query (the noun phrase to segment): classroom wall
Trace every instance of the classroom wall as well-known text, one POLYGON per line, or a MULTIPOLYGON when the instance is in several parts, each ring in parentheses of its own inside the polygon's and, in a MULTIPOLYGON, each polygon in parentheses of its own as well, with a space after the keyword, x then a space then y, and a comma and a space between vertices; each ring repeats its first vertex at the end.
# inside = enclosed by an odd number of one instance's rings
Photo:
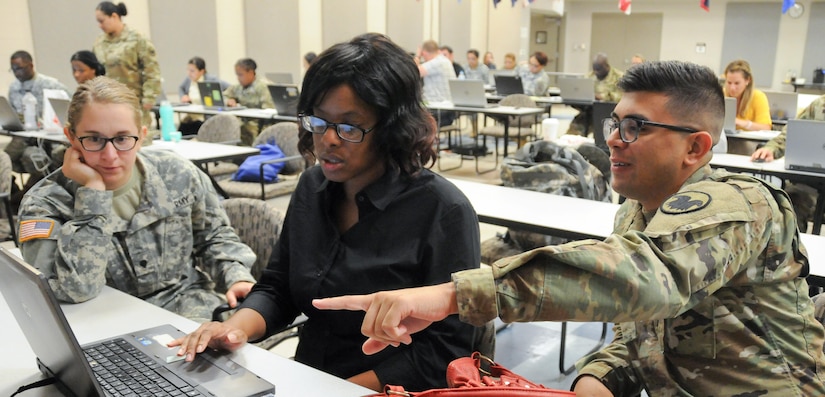
MULTIPOLYGON (((536 0, 530 8, 520 1, 513 8, 507 0, 495 7, 486 0, 347 0, 352 7, 343 15, 323 17, 325 13, 344 12, 337 0, 214 0, 218 60, 209 64, 210 72, 234 83, 234 64, 237 59, 254 54, 264 57, 266 68, 285 68, 298 78, 303 75, 301 56, 308 51, 319 52, 326 45, 354 32, 341 27, 341 21, 357 21, 352 24, 365 31, 386 32, 410 52, 429 37, 454 47, 459 62, 465 62, 464 52, 469 48, 493 52, 497 63, 501 65, 505 52, 515 52, 519 61, 527 61, 531 38, 530 21, 532 12, 552 15, 563 11, 559 71, 575 73, 590 70, 590 38, 592 13, 616 12, 616 0, 536 0), (265 21, 266 34, 259 38, 249 36, 250 31, 261 32, 264 28, 245 26, 251 9, 287 9, 288 17, 275 16, 265 21)), ((14 50, 23 49, 33 52, 37 70, 58 78, 71 89, 75 87, 67 58, 76 50, 90 47, 99 30, 94 19, 95 0, 56 2, 48 0, 0 0, 0 20, 5 28, 0 33, 0 56, 6 60, 14 50)), ((651 0, 633 2, 633 12, 660 12, 663 16, 661 59, 680 59, 704 64, 720 72, 728 60, 721 60, 726 8, 729 2, 778 2, 778 0, 713 0, 710 13, 702 10, 695 0, 651 0), (696 43, 706 43, 705 53, 696 53, 696 43)), ((766 49, 777 56, 769 89, 788 90, 781 82, 790 72, 808 78, 812 71, 802 68, 812 0, 800 0, 807 10, 800 19, 781 16, 776 48, 766 49)), ((158 43, 160 39, 150 21, 151 2, 164 0, 124 0, 129 10, 125 22, 158 43)), ((174 94, 174 88, 184 76, 185 65, 161 64, 165 78, 164 90, 174 94)), ((9 72, 0 74, 0 94, 4 95, 14 76, 9 72)), ((198 33, 182 31, 184 35, 198 33)))

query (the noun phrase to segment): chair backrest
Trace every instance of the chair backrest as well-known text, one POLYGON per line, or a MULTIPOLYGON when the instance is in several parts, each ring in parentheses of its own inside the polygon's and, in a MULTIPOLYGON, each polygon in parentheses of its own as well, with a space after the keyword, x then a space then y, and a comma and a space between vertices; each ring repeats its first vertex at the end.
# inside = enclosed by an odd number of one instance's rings
POLYGON ((234 114, 222 113, 210 117, 199 127, 197 134, 197 141, 215 143, 236 143, 240 142, 241 130, 241 122, 234 114))
MULTIPOLYGON (((300 155, 298 148, 298 142, 299 140, 297 123, 289 122, 281 122, 267 127, 261 132, 255 140, 254 145, 270 143, 276 143, 280 148, 286 157, 300 155)), ((291 175, 302 172, 306 167, 306 161, 302 158, 287 162, 281 172, 282 174, 291 175)))
POLYGON ((280 210, 265 201, 246 198, 231 198, 222 201, 222 205, 232 225, 242 242, 251 248, 255 253, 257 257, 252 269, 252 273, 256 280, 260 278, 262 270, 267 266, 274 247, 279 238, 283 221, 283 215, 280 210))
MULTIPOLYGON (((500 102, 500 106, 508 106, 524 108, 527 107, 537 107, 536 103, 528 96, 524 94, 511 94, 503 98, 500 102)), ((510 125, 516 127, 529 127, 536 123, 538 117, 534 115, 530 115, 528 116, 510 116, 510 125)))

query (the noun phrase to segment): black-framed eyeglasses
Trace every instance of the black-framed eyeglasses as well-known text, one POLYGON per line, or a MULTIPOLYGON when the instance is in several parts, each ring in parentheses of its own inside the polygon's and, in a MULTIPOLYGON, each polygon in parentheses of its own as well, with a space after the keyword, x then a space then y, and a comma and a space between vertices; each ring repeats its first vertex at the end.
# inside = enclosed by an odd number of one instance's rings
POLYGON ((603 125, 603 134, 606 141, 613 130, 618 128, 621 140, 626 143, 632 143, 637 140, 641 131, 647 126, 659 127, 679 132, 694 133, 700 131, 693 128, 672 125, 634 118, 626 118, 620 121, 615 120, 611 118, 605 118, 602 123, 603 125))
POLYGON ((107 138, 99 136, 86 136, 77 138, 83 148, 88 151, 93 152, 102 151, 105 147, 107 143, 111 142, 114 148, 119 151, 128 151, 134 148, 139 139, 139 136, 125 135, 120 135, 111 138, 107 138))
POLYGON ((299 115, 298 119, 302 128, 314 134, 324 134, 330 128, 334 128, 338 137, 345 141, 355 143, 359 143, 363 141, 365 134, 373 131, 375 127, 364 129, 360 127, 344 123, 332 123, 313 115, 299 115))

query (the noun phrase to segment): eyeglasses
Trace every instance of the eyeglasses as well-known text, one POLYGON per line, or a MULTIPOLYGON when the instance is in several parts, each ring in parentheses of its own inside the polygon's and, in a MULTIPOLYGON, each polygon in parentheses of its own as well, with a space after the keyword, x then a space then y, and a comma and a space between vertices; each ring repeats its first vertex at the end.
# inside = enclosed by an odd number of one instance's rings
POLYGON ((83 148, 88 151, 93 152, 102 151, 105 147, 107 143, 111 142, 114 148, 119 151, 128 151, 134 148, 139 138, 138 136, 125 135, 121 135, 112 138, 108 138, 97 136, 86 136, 77 138, 83 148))
POLYGON ((637 140, 641 131, 647 126, 659 127, 679 132, 694 133, 700 131, 692 128, 677 126, 644 120, 633 118, 626 118, 620 121, 615 120, 611 118, 605 118, 603 121, 603 133, 606 141, 613 130, 618 128, 621 140, 626 143, 632 143, 637 140))
POLYGON ((359 143, 363 141, 365 134, 371 132, 375 127, 367 129, 352 125, 343 123, 331 123, 321 118, 310 115, 299 115, 298 119, 302 128, 314 134, 323 134, 330 128, 334 128, 338 137, 345 141, 355 143, 359 143))

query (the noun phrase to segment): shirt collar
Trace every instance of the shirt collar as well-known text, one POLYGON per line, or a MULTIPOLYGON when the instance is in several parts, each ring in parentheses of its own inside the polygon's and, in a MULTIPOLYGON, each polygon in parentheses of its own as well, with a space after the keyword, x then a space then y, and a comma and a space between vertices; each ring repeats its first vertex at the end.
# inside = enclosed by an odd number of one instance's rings
MULTIPOLYGON (((380 210, 384 210, 397 196, 407 188, 408 183, 403 180, 398 169, 393 167, 388 167, 387 171, 381 177, 355 195, 362 195, 368 199, 374 207, 380 210)), ((320 193, 327 191, 331 192, 334 189, 340 188, 340 183, 330 181, 326 178, 320 185, 315 192, 320 193)))

